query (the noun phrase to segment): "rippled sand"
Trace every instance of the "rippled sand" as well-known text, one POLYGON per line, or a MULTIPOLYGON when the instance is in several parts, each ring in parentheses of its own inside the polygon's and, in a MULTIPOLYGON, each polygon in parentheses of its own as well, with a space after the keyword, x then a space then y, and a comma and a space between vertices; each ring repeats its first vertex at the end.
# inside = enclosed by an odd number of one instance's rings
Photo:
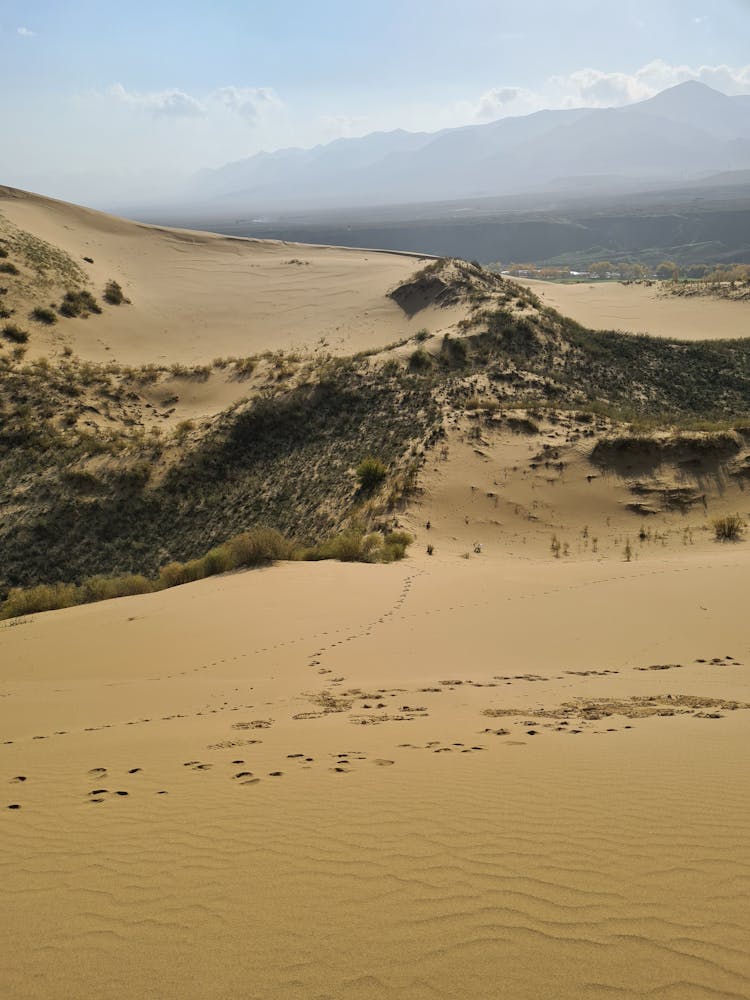
POLYGON ((548 564, 518 558, 414 559, 387 567, 294 564, 210 580, 164 593, 53 613, 0 630, 2 961, 3 995, 10 998, 117 997, 405 997, 743 997, 749 995, 750 782, 745 761, 750 721, 750 652, 744 618, 748 555, 736 546, 630 563, 548 564), (661 715, 637 710, 651 697, 661 715))

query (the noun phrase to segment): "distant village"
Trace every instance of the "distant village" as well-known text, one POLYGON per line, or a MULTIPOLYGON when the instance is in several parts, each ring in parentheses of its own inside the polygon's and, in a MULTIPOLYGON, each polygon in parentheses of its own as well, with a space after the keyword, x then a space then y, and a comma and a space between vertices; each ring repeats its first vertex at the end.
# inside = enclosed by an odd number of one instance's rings
POLYGON ((653 281, 684 281, 717 284, 750 284, 750 264, 693 264, 680 266, 673 261, 665 260, 652 268, 638 262, 612 262, 603 260, 590 263, 586 270, 577 270, 564 266, 543 266, 530 263, 504 265, 499 262, 490 268, 513 277, 553 281, 612 281, 649 283, 653 281))

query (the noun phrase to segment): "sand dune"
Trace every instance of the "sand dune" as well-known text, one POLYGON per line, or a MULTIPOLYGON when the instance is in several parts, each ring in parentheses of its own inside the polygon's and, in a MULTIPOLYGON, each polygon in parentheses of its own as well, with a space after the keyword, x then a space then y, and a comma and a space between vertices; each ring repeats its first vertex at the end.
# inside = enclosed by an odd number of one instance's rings
POLYGON ((525 279, 522 283, 533 289, 543 302, 584 325, 594 329, 615 330, 688 340, 738 338, 750 335, 750 320, 746 303, 716 299, 687 299, 661 294, 658 285, 624 285, 618 282, 601 282, 566 284, 525 279))
MULTIPOLYGON (((37 327, 29 347, 32 356, 59 351, 66 343, 82 358, 135 365, 151 363, 206 363, 219 356, 247 356, 267 350, 312 350, 323 345, 330 353, 347 354, 388 344, 425 328, 434 333, 449 327, 465 314, 465 308, 428 308, 411 318, 385 294, 392 287, 407 279, 419 266, 419 256, 241 239, 137 224, 86 209, 7 188, 0 188, 0 218, 65 252, 80 267, 97 295, 112 278, 119 282, 132 304, 106 309, 102 315, 61 321, 50 331, 37 327)), ((66 282, 53 281, 45 296, 37 286, 18 303, 20 315, 63 291, 66 282)))
MULTIPOLYGON (((423 998, 744 997, 750 993, 750 915, 746 903, 750 778, 742 765, 750 714, 750 649, 744 624, 748 547, 718 545, 703 534, 687 546, 663 524, 666 543, 638 543, 637 557, 626 563, 613 538, 639 519, 619 506, 622 483, 610 476, 601 486, 600 551, 575 548, 561 560, 549 554, 549 525, 528 520, 525 541, 507 507, 494 525, 480 506, 481 475, 500 479, 529 440, 501 435, 477 454, 458 430, 448 440, 448 457, 425 472, 422 504, 405 517, 419 535, 411 559, 394 565, 293 564, 221 577, 158 594, 50 613, 0 627, 3 931, 4 995, 12 998, 90 996, 423 998), (460 556, 474 537, 484 542, 481 555, 460 556)), ((573 464, 565 479, 547 487, 548 515, 571 540, 581 521, 571 513, 590 485, 573 464)), ((534 484, 518 470, 500 490, 532 492, 534 484)))
MULTIPOLYGON (((718 544, 710 523, 721 514, 750 515, 745 486, 750 468, 750 432, 732 431, 608 440, 619 428, 589 409, 512 408, 516 397, 490 393, 490 367, 461 368, 460 394, 439 396, 445 423, 429 441, 416 492, 394 501, 398 522, 416 537, 407 561, 385 565, 301 562, 219 576, 170 590, 0 622, 0 984, 8 1000, 175 998, 479 1000, 591 1000, 747 998, 749 994, 750 777, 744 764, 750 723, 750 646, 745 623, 749 544, 718 544)), ((120 282, 133 303, 34 332, 28 354, 60 353, 67 344, 84 360, 191 362, 294 346, 344 353, 455 324, 470 300, 491 301, 465 268, 463 303, 409 313, 385 294, 417 269, 416 257, 248 241, 146 227, 3 189, 0 214, 11 224, 66 251, 98 292, 109 278, 120 282)), ((742 304, 652 300, 644 289, 545 285, 537 290, 584 323, 683 336, 735 335, 742 304)), ((274 386, 270 360, 246 379, 220 366, 203 379, 173 372, 118 393, 108 382, 98 395, 97 420, 134 424, 195 417, 274 386)), ((54 288, 24 263, 15 297, 54 288)), ((9 502, 18 504, 29 484, 20 477, 9 502)), ((495 365, 495 377, 526 381, 495 365)), ((406 443, 414 459, 426 446, 406 443)), ((437 357, 444 344, 424 339, 437 357)))

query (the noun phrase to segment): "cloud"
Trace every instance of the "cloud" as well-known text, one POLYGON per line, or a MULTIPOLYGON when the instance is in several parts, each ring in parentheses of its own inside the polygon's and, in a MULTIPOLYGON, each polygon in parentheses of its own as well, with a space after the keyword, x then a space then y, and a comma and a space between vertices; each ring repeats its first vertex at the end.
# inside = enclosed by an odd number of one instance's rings
POLYGON ((499 117, 506 111, 508 106, 523 96, 525 92, 516 87, 505 86, 491 89, 482 94, 475 111, 475 117, 485 120, 489 120, 499 117))
POLYGON ((195 118, 208 116, 214 108, 223 107, 238 115, 245 121, 253 125, 258 124, 267 112, 283 105, 272 88, 247 88, 232 86, 219 87, 201 99, 177 89, 170 89, 156 92, 144 93, 129 91, 119 82, 109 87, 107 94, 134 109, 148 112, 158 117, 195 118))
POLYGON ((582 105, 600 107, 623 105, 648 98, 665 89, 690 80, 696 80, 728 94, 750 93, 750 66, 732 67, 723 64, 692 67, 686 64, 676 65, 657 59, 643 66, 632 73, 607 72, 591 68, 580 69, 563 77, 552 77, 550 81, 554 87, 560 91, 563 106, 573 107, 582 105))
POLYGON ((367 119, 364 117, 341 115, 323 115, 318 120, 320 125, 328 136, 332 135, 338 137, 348 137, 354 134, 364 134, 367 119))
POLYGON ((32 30, 26 27, 22 26, 17 28, 17 34, 24 37, 35 37, 36 33, 32 30))
POLYGON ((269 111, 281 106, 281 101, 271 88, 244 88, 233 86, 225 86, 212 92, 210 99, 218 102, 239 115, 251 124, 256 124, 269 111))
POLYGON ((147 93, 130 92, 119 82, 109 88, 108 94, 131 108, 146 111, 158 117, 187 118, 203 117, 206 113, 206 108, 200 101, 188 94, 176 89, 147 93))

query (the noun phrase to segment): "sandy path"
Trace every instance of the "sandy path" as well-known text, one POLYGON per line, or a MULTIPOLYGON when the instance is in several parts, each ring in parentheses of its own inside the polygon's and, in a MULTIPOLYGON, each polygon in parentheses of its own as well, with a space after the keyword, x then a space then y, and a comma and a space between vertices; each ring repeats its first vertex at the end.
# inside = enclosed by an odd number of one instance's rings
POLYGON ((746 303, 709 298, 683 298, 658 294, 658 286, 626 285, 614 282, 563 284, 525 279, 521 282, 530 287, 549 306, 593 329, 615 330, 688 340, 736 338, 750 336, 750 312, 746 303))
POLYGON ((748 908, 750 785, 744 760, 750 713, 741 709, 628 719, 618 714, 560 724, 532 713, 577 698, 604 698, 627 708, 633 697, 677 695, 750 701, 750 648, 743 622, 748 553, 740 546, 680 553, 630 564, 417 556, 394 566, 293 565, 210 580, 162 594, 54 613, 0 631, 0 742, 2 922, 2 977, 7 997, 354 998, 515 997, 746 997, 750 991, 748 908), (681 663, 667 672, 638 670, 653 663, 681 663), (521 715, 489 717, 484 710, 518 709, 521 715))

